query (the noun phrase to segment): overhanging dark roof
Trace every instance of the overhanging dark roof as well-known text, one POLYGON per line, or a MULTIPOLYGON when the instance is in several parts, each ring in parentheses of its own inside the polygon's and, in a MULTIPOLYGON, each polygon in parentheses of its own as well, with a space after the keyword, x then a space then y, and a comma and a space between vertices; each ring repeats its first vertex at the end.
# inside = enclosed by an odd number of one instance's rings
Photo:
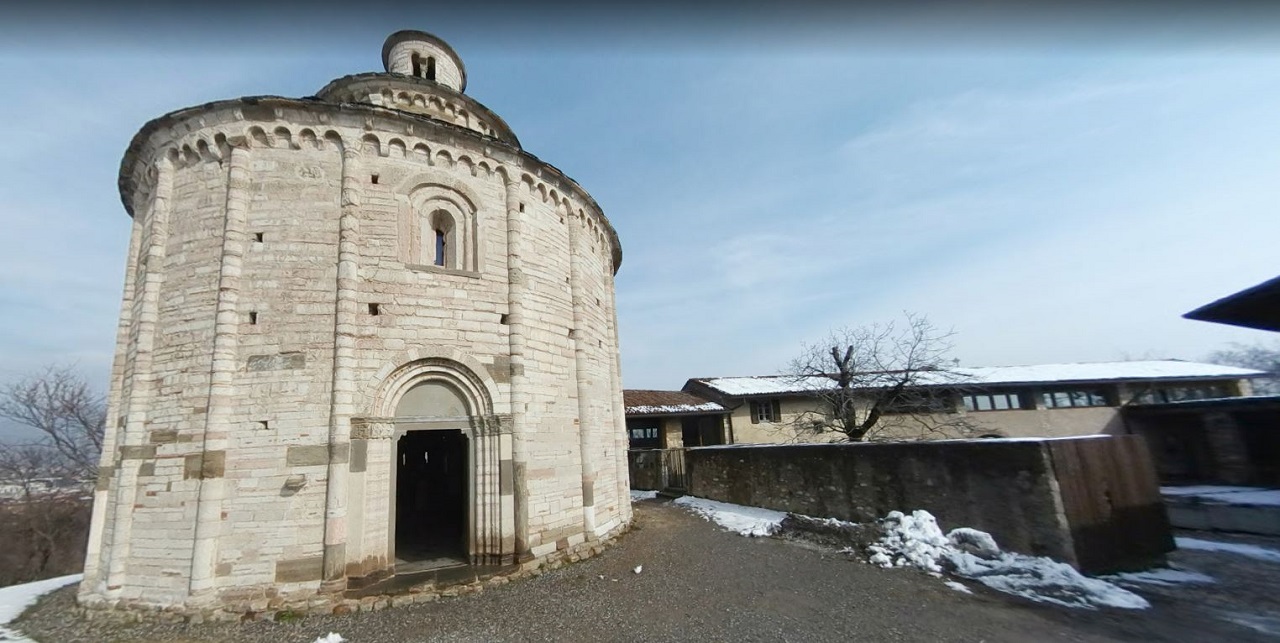
POLYGON ((1270 331, 1280 332, 1280 275, 1260 284, 1220 299, 1184 314, 1184 318, 1225 324, 1270 331))

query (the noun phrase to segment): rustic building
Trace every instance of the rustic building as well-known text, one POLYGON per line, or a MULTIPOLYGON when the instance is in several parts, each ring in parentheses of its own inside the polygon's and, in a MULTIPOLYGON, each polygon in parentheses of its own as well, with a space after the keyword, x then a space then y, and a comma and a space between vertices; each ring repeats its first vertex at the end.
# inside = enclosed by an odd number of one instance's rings
MULTIPOLYGON (((1053 437, 1129 433, 1120 410, 1128 405, 1184 401, 1250 395, 1250 380, 1266 374, 1256 370, 1175 360, 1138 361, 990 367, 956 367, 941 384, 921 383, 920 388, 930 391, 936 403, 932 419, 941 425, 963 418, 974 430, 974 437, 1053 437)), ((833 385, 829 379, 779 375, 689 379, 681 391, 626 391, 626 413, 632 448, 668 448, 743 443, 825 442, 842 438, 841 434, 806 432, 799 424, 824 408, 813 391, 833 385), (702 432, 699 442, 689 442, 687 428, 695 411, 706 426, 720 428, 702 432), (676 400, 665 405, 649 400, 676 400)), ((885 431, 884 439, 920 439, 923 433, 909 426, 885 431)), ((888 408, 885 415, 911 412, 923 416, 918 410, 888 408)))
POLYGON ((526 152, 502 119, 465 93, 466 69, 449 44, 421 31, 400 31, 382 49, 384 71, 337 78, 309 98, 249 97, 178 110, 147 123, 131 142, 121 165, 119 186, 132 229, 109 399, 109 420, 80 601, 87 605, 239 610, 307 603, 405 571, 455 565, 512 568, 595 549, 630 523, 630 512, 613 278, 622 257, 617 235, 591 196, 568 176, 526 152))

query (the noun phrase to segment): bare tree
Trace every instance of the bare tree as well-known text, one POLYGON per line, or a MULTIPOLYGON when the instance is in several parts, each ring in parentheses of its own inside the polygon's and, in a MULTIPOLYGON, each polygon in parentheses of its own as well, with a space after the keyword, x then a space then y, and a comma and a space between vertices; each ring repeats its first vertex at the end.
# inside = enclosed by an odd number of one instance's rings
POLYGON ((27 582, 74 573, 82 569, 92 509, 92 499, 84 485, 49 476, 50 472, 65 470, 65 460, 55 450, 39 445, 5 445, 0 451, 0 483, 3 487, 3 498, 0 502, 0 539, 6 544, 0 551, 0 585, 27 582))
POLYGON ((1213 352, 1207 358, 1208 362, 1261 370, 1270 373, 1273 377, 1257 378, 1252 381, 1254 393, 1258 395, 1280 395, 1280 341, 1269 345, 1261 343, 1251 345, 1238 343, 1231 343, 1229 348, 1213 352))
POLYGON ((837 329, 819 343, 805 345, 802 354, 792 361, 788 371, 798 388, 809 391, 819 402, 818 409, 799 414, 790 424, 799 434, 839 433, 848 441, 864 441, 888 437, 960 437, 969 435, 977 428, 965 418, 954 413, 954 389, 962 379, 950 366, 949 354, 953 332, 939 330, 923 315, 905 312, 903 321, 837 329))
POLYGON ((35 430, 36 438, 25 441, 0 443, 0 541, 6 544, 0 551, 0 585, 35 580, 71 573, 82 568, 92 507, 91 484, 96 480, 106 413, 104 401, 72 367, 56 365, 0 388, 0 417, 35 430))
MULTIPOLYGON (((99 455, 101 451, 106 411, 104 398, 92 388, 73 367, 65 365, 50 365, 42 371, 0 388, 0 417, 37 430, 39 438, 23 446, 50 450, 53 454, 40 461, 49 468, 45 475, 86 481, 96 479, 99 455)), ((32 449, 24 449, 22 453, 30 453, 32 449)))

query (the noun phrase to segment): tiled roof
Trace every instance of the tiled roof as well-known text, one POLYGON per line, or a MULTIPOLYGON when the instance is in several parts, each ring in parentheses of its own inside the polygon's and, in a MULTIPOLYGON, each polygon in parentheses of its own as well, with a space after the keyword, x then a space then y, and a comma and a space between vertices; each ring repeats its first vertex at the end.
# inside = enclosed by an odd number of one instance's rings
POLYGON ((727 410, 718 403, 712 402, 692 394, 681 391, 639 390, 629 389, 623 391, 625 414, 631 416, 642 415, 707 413, 722 413, 727 410))
MULTIPOLYGON (((1231 379, 1264 376, 1264 372, 1258 370, 1177 360, 1053 364, 989 367, 957 367, 934 373, 923 373, 920 378, 920 385, 976 386, 1073 382, 1074 383, 1113 381, 1150 381, 1184 379, 1231 379)), ((832 379, 818 376, 804 377, 778 375, 741 377, 697 378, 692 380, 728 396, 800 394, 833 386, 832 379)), ((887 383, 893 377, 886 376, 887 383)))

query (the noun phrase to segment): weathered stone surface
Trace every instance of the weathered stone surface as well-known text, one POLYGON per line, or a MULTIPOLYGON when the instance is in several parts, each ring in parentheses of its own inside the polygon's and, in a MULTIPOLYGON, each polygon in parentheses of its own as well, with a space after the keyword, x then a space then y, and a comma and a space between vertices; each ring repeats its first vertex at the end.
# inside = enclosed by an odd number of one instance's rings
POLYGON ((328 445, 308 445, 304 446, 289 446, 286 453, 286 465, 292 467, 326 465, 329 463, 329 449, 328 445))
POLYGON ((151 444, 169 444, 177 441, 178 433, 175 429, 168 429, 166 430, 157 430, 151 431, 149 440, 151 444))
POLYGON ((290 352, 290 353, 250 355, 246 363, 246 370, 251 371, 290 370, 306 368, 306 354, 299 352, 290 352))
POLYGON ((351 440, 350 447, 350 455, 349 470, 353 473, 362 473, 366 471, 367 463, 368 441, 361 439, 351 440))
POLYGON ((184 470, 183 479, 202 479, 221 478, 225 472, 225 451, 210 451, 208 452, 191 454, 184 458, 184 470))
POLYGON ((156 447, 153 445, 128 445, 120 447, 120 455, 121 459, 147 459, 154 458, 156 454, 156 447))
POLYGON ((322 571, 323 561, 323 556, 316 556, 299 559, 279 560, 275 563, 275 579, 277 583, 287 583, 320 580, 322 571))

